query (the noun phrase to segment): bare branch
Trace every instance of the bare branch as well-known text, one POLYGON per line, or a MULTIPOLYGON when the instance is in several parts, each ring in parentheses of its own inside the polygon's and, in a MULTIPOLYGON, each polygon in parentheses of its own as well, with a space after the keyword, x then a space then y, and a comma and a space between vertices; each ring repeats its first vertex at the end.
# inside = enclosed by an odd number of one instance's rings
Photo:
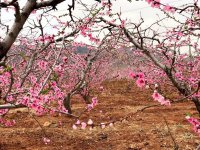
POLYGON ((55 9, 56 9, 56 6, 60 3, 66 1, 64 0, 50 0, 48 1, 44 1, 37 3, 36 4, 35 9, 39 9, 39 8, 51 6, 52 7, 55 9))
POLYGON ((164 120, 166 125, 171 138, 174 144, 174 150, 178 150, 179 148, 178 143, 177 145, 176 141, 171 132, 167 121, 165 117, 163 115, 164 120))
MULTIPOLYGON (((23 26, 31 13, 33 10, 36 3, 37 2, 30 0, 32 1, 27 1, 27 2, 22 10, 21 14, 21 18, 19 19, 20 20, 16 19, 12 26, 10 30, 4 39, 0 44, 0 59, 1 61, 3 57, 5 57, 10 48, 15 41, 21 30, 22 30, 23 26)), ((17 15, 18 16, 19 16, 18 12, 17 15)), ((17 5, 16 7, 18 8, 17 5)))

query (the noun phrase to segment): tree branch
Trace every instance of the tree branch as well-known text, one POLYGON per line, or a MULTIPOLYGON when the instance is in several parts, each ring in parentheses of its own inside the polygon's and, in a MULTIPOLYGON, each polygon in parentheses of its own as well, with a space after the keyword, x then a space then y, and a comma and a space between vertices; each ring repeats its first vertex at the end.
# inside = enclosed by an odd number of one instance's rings
POLYGON ((55 9, 56 9, 56 6, 60 3, 66 1, 64 0, 51 0, 47 1, 43 1, 38 3, 36 3, 35 9, 39 9, 39 8, 51 6, 55 9))
MULTIPOLYGON (((20 20, 16 19, 7 35, 6 36, 0 44, 0 61, 5 57, 10 48, 15 41, 21 30, 22 30, 23 26, 31 13, 33 10, 35 6, 36 2, 32 0, 29 0, 25 5, 22 10, 20 17, 22 18, 18 19, 20 20)), ((19 16, 19 12, 18 11, 17 16, 19 16)), ((19 8, 16 5, 17 9, 19 8)))

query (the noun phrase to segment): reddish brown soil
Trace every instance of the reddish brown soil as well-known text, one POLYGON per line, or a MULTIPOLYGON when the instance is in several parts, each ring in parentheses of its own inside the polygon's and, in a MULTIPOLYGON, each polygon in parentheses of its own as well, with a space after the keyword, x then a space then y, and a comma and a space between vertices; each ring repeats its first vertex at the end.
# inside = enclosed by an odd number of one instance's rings
MULTIPOLYGON (((200 143, 200 138, 193 132, 189 123, 185 119, 185 113, 189 113, 194 116, 198 117, 193 104, 189 102, 174 104, 170 107, 162 106, 148 108, 142 112, 134 113, 148 105, 158 104, 152 100, 150 91, 144 92, 125 79, 120 81, 112 81, 104 83, 105 90, 98 96, 99 102, 97 107, 89 113, 88 112, 81 116, 80 120, 86 122, 90 118, 97 124, 110 121, 114 121, 114 127, 107 126, 102 130, 98 125, 91 130, 88 128, 84 130, 79 129, 75 130, 72 130, 72 125, 77 121, 73 118, 70 118, 64 115, 59 116, 47 116, 35 117, 45 130, 48 137, 52 141, 48 144, 44 144, 42 140, 44 133, 39 125, 32 116, 32 114, 25 109, 12 110, 9 115, 9 119, 15 119, 17 123, 12 127, 0 127, 0 150, 81 150, 173 150, 174 146, 173 137, 181 150, 194 150, 200 143), (58 121, 62 121, 62 125, 59 125, 58 121)), ((73 106, 74 113, 77 114, 85 108, 84 104, 75 98, 73 106)), ((175 94, 172 90, 168 89, 168 93, 175 94)))

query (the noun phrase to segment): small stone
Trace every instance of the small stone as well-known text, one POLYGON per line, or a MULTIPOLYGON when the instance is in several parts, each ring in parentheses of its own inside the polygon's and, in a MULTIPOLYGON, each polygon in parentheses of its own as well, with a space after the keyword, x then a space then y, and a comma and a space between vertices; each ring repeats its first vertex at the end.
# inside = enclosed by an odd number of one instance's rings
POLYGON ((51 122, 47 121, 42 125, 45 127, 49 127, 51 124, 51 122))
POLYGON ((102 133, 97 136, 99 136, 98 140, 104 140, 108 138, 108 135, 103 133, 102 133))

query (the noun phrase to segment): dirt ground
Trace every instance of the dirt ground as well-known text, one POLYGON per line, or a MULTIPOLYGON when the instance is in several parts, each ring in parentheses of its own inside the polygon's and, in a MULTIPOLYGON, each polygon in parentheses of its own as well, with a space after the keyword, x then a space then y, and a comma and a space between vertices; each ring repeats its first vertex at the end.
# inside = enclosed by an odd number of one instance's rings
MULTIPOLYGON (((73 130, 72 126, 76 121, 76 119, 63 115, 33 117, 33 114, 26 109, 12 110, 8 116, 11 119, 16 119, 16 125, 12 127, 0 127, 0 150, 173 150, 175 143, 178 145, 180 150, 195 150, 200 143, 200 137, 193 132, 192 128, 185 118, 185 114, 189 112, 192 116, 199 117, 192 103, 188 101, 186 102, 174 104, 170 107, 162 106, 157 106, 146 109, 143 111, 138 111, 146 106, 156 104, 158 104, 151 99, 151 92, 147 90, 144 92, 129 81, 125 80, 118 81, 110 81, 104 83, 104 91, 98 95, 98 105, 90 113, 88 112, 84 113, 79 119, 86 122, 91 118, 96 125, 103 123, 113 122, 113 126, 106 125, 105 129, 100 126, 94 126, 91 130, 91 128, 73 130), (45 145, 42 139, 45 135, 41 127, 45 129, 46 135, 51 141, 51 142, 45 145)), ((85 105, 79 98, 73 100, 73 108, 74 114, 77 114, 84 109, 85 105)), ((175 94, 173 89, 166 89, 169 94, 170 92, 172 99, 175 94)))

